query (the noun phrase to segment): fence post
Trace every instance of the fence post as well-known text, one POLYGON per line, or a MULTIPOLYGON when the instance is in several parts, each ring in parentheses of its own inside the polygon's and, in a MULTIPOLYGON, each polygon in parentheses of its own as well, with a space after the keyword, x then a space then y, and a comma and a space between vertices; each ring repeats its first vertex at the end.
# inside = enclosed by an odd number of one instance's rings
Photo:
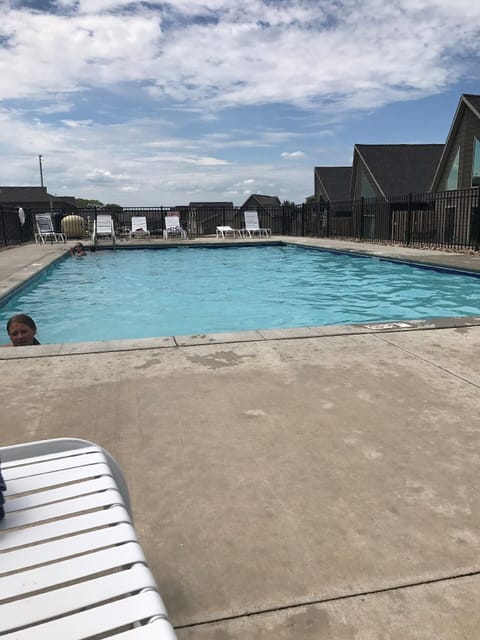
POLYGON ((387 239, 390 243, 393 239, 392 237, 393 221, 393 209, 391 203, 390 198, 388 198, 388 218, 387 225, 388 223, 387 234, 387 239))
POLYGON ((0 211, 1 223, 2 229, 3 243, 6 247, 8 244, 6 231, 5 220, 5 211, 3 207, 0 207, 0 211))
POLYGON ((406 237, 406 244, 409 245, 411 241, 411 228, 412 200, 412 194, 413 193, 409 192, 408 197, 407 216, 406 237))
POLYGON ((480 246, 480 187, 477 191, 477 204, 476 208, 475 227, 475 250, 479 252, 480 246))
POLYGON ((326 209, 324 206, 324 211, 326 216, 325 237, 329 238, 330 236, 330 201, 328 201, 327 204, 326 209))
POLYGON ((362 195, 360 202, 360 219, 359 240, 363 240, 364 234, 364 198, 362 195))

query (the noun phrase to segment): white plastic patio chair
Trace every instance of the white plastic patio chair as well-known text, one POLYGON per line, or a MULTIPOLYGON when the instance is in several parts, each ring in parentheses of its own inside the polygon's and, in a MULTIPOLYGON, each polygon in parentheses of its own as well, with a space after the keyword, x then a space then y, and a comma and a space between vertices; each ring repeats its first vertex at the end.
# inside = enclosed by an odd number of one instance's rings
POLYGON ((131 221, 131 229, 129 233, 129 240, 132 236, 137 237, 150 237, 150 232, 147 227, 147 222, 145 216, 132 216, 131 221))
POLYGON ((235 229, 230 226, 225 225, 221 226, 216 226, 216 238, 238 237, 236 236, 241 237, 241 233, 239 229, 235 229))
POLYGON ((256 210, 247 210, 244 212, 245 228, 241 231, 247 236, 252 237, 256 234, 260 235, 271 236, 271 229, 267 228, 261 228, 259 225, 258 214, 256 210))
POLYGON ((113 220, 111 215, 102 214, 98 214, 94 222, 94 228, 92 238, 93 243, 96 244, 97 240, 102 237, 111 237, 113 244, 115 244, 115 232, 113 220))
POLYGON ((36 214, 35 217, 37 232, 35 235, 36 242, 44 243, 48 240, 58 242, 66 242, 66 235, 55 231, 51 214, 49 213, 42 213, 40 214, 36 214))
POLYGON ((180 225, 180 220, 178 215, 173 215, 171 216, 165 216, 165 228, 163 234, 164 239, 167 239, 171 236, 175 237, 176 236, 186 240, 187 236, 186 232, 180 225))
POLYGON ((98 636, 128 640, 175 640, 175 635, 153 577, 148 567, 133 526, 127 486, 121 470, 111 456, 99 446, 84 440, 66 438, 0 448, 2 471, 7 486, 4 519, 0 521, 0 636, 6 640, 47 640, 56 639, 81 640, 98 636))

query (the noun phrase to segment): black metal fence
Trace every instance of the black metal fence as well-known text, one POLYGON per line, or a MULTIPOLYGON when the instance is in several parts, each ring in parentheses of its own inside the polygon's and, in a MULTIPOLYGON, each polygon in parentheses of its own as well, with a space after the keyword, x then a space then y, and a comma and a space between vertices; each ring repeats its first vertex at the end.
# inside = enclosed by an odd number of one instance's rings
MULTIPOLYGON (((322 237, 416 246, 480 250, 480 188, 473 189, 436 193, 410 194, 384 199, 363 199, 330 204, 310 202, 301 205, 291 204, 258 208, 259 226, 272 229, 272 235, 322 237)), ((240 229, 244 227, 243 209, 234 207, 204 206, 197 208, 185 207, 168 207, 88 208, 52 214, 56 230, 66 232, 69 238, 86 238, 91 235, 96 214, 110 214, 113 218, 117 235, 126 237, 131 229, 132 216, 145 216, 152 237, 162 237, 166 215, 178 215, 182 226, 191 238, 215 235, 217 226, 226 225, 240 229)), ((25 221, 22 226, 17 207, 0 205, 0 247, 34 241, 34 216, 37 211, 25 209, 25 221)))
POLYGON ((15 245, 30 242, 34 239, 33 222, 34 219, 32 215, 25 211, 25 217, 19 216, 19 208, 7 205, 0 205, 0 246, 15 245))

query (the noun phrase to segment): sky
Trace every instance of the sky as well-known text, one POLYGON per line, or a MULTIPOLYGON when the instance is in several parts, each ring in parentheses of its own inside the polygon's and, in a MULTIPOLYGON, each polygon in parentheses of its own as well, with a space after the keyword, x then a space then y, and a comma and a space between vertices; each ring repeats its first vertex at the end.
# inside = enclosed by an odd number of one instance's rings
POLYGON ((128 206, 174 206, 196 201, 225 201, 240 205, 254 192, 300 203, 314 192, 314 166, 351 166, 354 144, 444 143, 462 93, 480 93, 480 2, 471 0, 176 0, 160 2, 131 2, 127 0, 0 0, 0 186, 37 186, 41 184, 39 159, 42 155, 43 182, 50 194, 75 196, 128 206))

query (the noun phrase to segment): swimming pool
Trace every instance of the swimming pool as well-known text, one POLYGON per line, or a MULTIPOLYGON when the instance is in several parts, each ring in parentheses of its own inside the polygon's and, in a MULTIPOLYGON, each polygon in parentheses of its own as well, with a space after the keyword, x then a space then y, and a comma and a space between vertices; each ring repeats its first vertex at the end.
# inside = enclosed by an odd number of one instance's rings
POLYGON ((480 315, 480 279, 366 257, 288 245, 275 246, 187 247, 148 249, 101 250, 80 259, 68 257, 52 266, 0 306, 1 341, 6 343, 5 322, 14 313, 24 312, 31 315, 37 323, 39 340, 43 343, 77 342, 291 327, 480 315))

